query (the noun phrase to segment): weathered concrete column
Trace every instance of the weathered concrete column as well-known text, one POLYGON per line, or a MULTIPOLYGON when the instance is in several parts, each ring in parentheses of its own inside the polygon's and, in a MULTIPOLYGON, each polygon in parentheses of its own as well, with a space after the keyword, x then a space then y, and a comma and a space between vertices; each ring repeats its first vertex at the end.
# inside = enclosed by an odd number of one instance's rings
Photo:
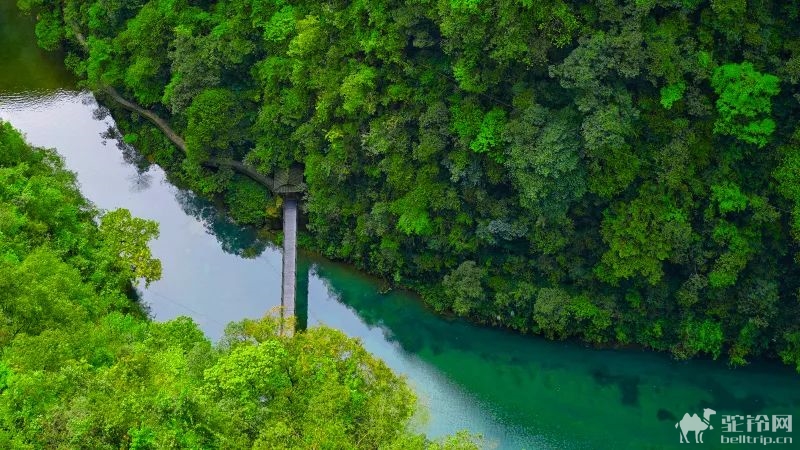
MULTIPOLYGON (((294 323, 296 296, 297 247, 297 200, 293 198, 288 198, 284 200, 283 209, 283 227, 284 237, 283 241, 282 276, 282 294, 281 298, 282 314, 282 318, 288 319, 289 323, 294 323)), ((281 330, 285 336, 290 336, 294 334, 294 326, 281 330)))

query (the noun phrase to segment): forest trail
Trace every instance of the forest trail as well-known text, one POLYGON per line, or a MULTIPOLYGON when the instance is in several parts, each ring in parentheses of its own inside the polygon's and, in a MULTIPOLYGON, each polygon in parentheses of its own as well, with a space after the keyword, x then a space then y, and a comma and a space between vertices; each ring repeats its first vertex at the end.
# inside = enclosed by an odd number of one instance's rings
MULTIPOLYGON (((270 190, 273 194, 285 196, 283 226, 284 236, 282 270, 282 295, 281 299, 282 317, 290 319, 288 329, 281 329, 282 334, 289 336, 294 335, 294 320, 296 297, 297 213, 298 201, 292 196, 303 192, 306 188, 303 178, 303 167, 297 164, 282 170, 277 171, 274 178, 262 174, 256 169, 236 160, 211 158, 201 162, 204 166, 216 168, 227 167, 246 176, 270 190)), ((165 134, 168 139, 184 154, 188 154, 186 142, 170 125, 167 121, 154 112, 124 98, 117 90, 110 86, 105 86, 102 90, 119 105, 146 118, 165 134)), ((77 41, 88 51, 88 41, 74 24, 72 28, 77 41)), ((288 322, 282 321, 282 328, 288 322)))

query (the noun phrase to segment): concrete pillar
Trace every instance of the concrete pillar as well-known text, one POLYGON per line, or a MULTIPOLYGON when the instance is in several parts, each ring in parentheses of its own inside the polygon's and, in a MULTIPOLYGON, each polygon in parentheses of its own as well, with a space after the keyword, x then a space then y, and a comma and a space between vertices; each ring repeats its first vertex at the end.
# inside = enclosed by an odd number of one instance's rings
MULTIPOLYGON (((284 237, 283 241, 282 288, 281 304, 282 308, 282 317, 288 319, 289 323, 294 323, 296 296, 297 249, 297 200, 292 198, 288 198, 284 200, 283 209, 283 227, 284 237)), ((294 334, 294 326, 281 330, 285 336, 290 336, 294 334)))

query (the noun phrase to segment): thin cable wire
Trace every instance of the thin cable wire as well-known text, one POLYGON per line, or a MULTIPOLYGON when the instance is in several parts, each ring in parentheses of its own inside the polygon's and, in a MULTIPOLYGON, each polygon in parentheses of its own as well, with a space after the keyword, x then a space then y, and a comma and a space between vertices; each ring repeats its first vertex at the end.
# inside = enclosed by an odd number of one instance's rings
MULTIPOLYGON (((282 276, 282 270, 275 267, 271 262, 268 257, 262 255, 259 259, 263 259, 266 264, 267 265, 277 274, 282 276)), ((283 253, 282 248, 277 251, 282 255, 283 253)))
POLYGON ((147 292, 152 294, 178 306, 191 313, 196 316, 200 316, 205 317, 209 321, 215 324, 223 327, 228 326, 216 320, 212 317, 196 310, 178 301, 164 295, 151 289, 148 289, 147 292))

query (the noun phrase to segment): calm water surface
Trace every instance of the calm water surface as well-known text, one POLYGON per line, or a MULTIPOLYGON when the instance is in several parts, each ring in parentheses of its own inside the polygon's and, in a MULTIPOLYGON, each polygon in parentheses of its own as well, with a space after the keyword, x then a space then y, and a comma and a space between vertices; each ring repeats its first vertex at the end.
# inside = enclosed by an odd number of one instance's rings
MULTIPOLYGON (((722 363, 707 361, 677 362, 662 354, 638 351, 593 350, 574 343, 552 342, 474 326, 462 321, 443 319, 425 310, 414 296, 397 292, 381 296, 376 282, 343 265, 300 255, 300 293, 307 289, 308 325, 327 324, 362 340, 367 349, 407 376, 427 408, 426 417, 419 417, 419 427, 433 437, 465 428, 485 435, 486 448, 533 449, 643 449, 680 448, 675 422, 686 412, 701 412, 707 406, 722 414, 794 414, 800 421, 800 376, 775 362, 761 362, 745 369, 730 370, 722 363)), ((161 234, 151 247, 163 264, 163 278, 141 292, 155 320, 166 320, 186 314, 194 319, 213 340, 221 336, 226 322, 259 316, 280 303, 280 252, 250 230, 233 225, 211 204, 169 183, 161 169, 147 166, 132 149, 119 142, 113 120, 104 113, 90 94, 78 92, 57 57, 36 49, 30 20, 18 16, 10 0, 0 0, 0 117, 22 130, 33 145, 56 148, 70 169, 76 172, 84 194, 101 209, 128 208, 137 216, 159 221, 161 234)), ((720 442, 718 415, 699 448, 728 448, 720 442)))

